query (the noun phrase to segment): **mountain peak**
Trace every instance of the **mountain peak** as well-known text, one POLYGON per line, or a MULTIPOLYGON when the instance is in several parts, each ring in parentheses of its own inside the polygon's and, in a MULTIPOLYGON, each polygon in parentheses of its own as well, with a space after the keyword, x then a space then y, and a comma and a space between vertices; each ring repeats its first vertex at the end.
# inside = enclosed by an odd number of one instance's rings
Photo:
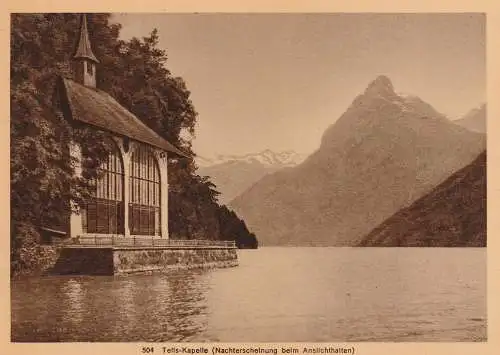
POLYGON ((486 115, 487 117, 486 103, 484 103, 476 107, 471 110, 460 119, 453 121, 457 124, 471 131, 479 133, 486 133, 486 115))
POLYGON ((379 75, 377 78, 370 83, 365 91, 365 95, 388 96, 392 96, 396 95, 394 89, 393 85, 391 81, 387 76, 383 75, 379 75))
POLYGON ((486 113, 486 103, 481 103, 476 107, 469 111, 464 117, 474 114, 476 114, 481 113, 485 115, 486 113))

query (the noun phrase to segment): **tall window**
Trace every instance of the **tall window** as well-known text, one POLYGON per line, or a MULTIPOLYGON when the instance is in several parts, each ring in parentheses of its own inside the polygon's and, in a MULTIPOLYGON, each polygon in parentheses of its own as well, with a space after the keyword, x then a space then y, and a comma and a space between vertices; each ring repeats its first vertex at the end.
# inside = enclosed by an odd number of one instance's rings
POLYGON ((86 207, 82 212, 83 231, 87 233, 118 234, 124 234, 124 211, 123 194, 124 182, 123 163, 117 146, 113 144, 114 149, 110 151, 107 159, 102 163, 100 168, 102 175, 94 183, 95 188, 94 193, 94 197, 87 202, 86 207))
POLYGON ((158 164, 151 150, 145 146, 139 146, 132 154, 130 164, 129 197, 130 195, 129 212, 129 221, 130 233, 134 235, 146 235, 157 236, 161 235, 160 226, 160 178, 158 164))

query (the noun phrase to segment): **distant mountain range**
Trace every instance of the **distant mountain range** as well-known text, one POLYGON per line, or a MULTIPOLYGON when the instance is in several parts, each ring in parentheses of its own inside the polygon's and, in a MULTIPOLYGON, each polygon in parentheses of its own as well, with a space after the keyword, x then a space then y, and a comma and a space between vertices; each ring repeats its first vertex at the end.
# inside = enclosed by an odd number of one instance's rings
POLYGON ((479 107, 475 108, 468 112, 465 116, 460 119, 453 121, 455 123, 473 132, 486 133, 486 122, 487 108, 485 103, 479 107))
POLYGON ((320 148, 300 164, 265 175, 233 200, 230 205, 244 220, 259 239, 260 245, 316 245, 349 246, 358 245, 364 236, 389 217, 401 209, 407 207, 477 157, 485 148, 485 134, 472 132, 453 123, 427 103, 415 96, 404 96, 396 94, 389 78, 381 76, 370 83, 364 92, 358 96, 344 114, 324 132, 320 148))
POLYGON ((486 247, 486 153, 482 153, 473 162, 457 172, 408 207, 399 211, 369 233, 358 246, 415 246, 419 247, 428 246, 446 247, 455 246, 466 247, 464 246, 486 247))
POLYGON ((199 167, 203 167, 203 168, 235 161, 254 163, 258 162, 264 165, 270 166, 274 165, 279 166, 293 166, 303 161, 305 154, 300 154, 292 150, 276 152, 269 149, 267 149, 260 152, 237 155, 218 155, 214 158, 196 157, 196 161, 199 167))
POLYGON ((271 173, 283 168, 294 166, 302 162, 305 156, 291 150, 279 152, 275 152, 268 149, 257 153, 241 155, 220 155, 212 159, 197 157, 197 163, 200 167, 197 172, 201 175, 210 176, 212 182, 216 185, 218 190, 221 194, 218 202, 225 203, 229 202, 267 174, 271 173))

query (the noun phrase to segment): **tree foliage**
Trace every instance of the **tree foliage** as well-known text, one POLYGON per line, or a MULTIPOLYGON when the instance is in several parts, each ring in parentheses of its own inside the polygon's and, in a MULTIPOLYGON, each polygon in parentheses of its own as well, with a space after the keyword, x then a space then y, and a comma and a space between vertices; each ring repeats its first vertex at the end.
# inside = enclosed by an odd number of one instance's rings
MULTIPOLYGON (((97 168, 107 150, 105 134, 95 129, 72 127, 52 109, 57 75, 71 78, 70 62, 78 37, 80 15, 59 14, 13 14, 11 18, 11 207, 11 257, 14 264, 22 268, 21 251, 28 238, 32 246, 36 228, 46 225, 64 224, 69 203, 76 208, 89 196, 89 177, 98 173, 97 168), (92 145, 82 144, 94 158, 86 162, 90 175, 83 178, 74 177, 74 163, 66 146, 70 140, 82 143, 93 141, 92 145)), ((110 14, 90 14, 88 26, 93 49, 100 62, 97 74, 97 86, 113 96, 147 125, 169 141, 189 154, 194 155, 191 140, 195 133, 197 114, 184 81, 172 75, 167 68, 167 53, 158 47, 159 33, 154 29, 149 36, 125 41, 119 38, 121 25, 110 23, 110 14)), ((228 234, 227 219, 241 220, 224 207, 218 205, 216 188, 207 177, 201 177, 196 174, 196 166, 192 160, 169 158, 169 227, 174 238, 236 239, 228 234)), ((251 238, 245 226, 240 232, 251 238)))
POLYGON ((243 220, 238 217, 234 211, 230 210, 225 206, 221 206, 219 214, 218 213, 221 231, 221 235, 222 235, 228 239, 234 238, 239 249, 240 248, 258 248, 258 242, 255 235, 248 230, 243 220))

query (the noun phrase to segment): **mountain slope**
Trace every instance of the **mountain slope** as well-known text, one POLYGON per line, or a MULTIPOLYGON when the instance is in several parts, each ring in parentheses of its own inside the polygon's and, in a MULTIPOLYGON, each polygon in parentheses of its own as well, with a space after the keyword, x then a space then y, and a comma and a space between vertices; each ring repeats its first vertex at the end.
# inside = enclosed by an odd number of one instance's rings
POLYGON ((203 166, 198 169, 198 174, 203 175, 210 176, 212 182, 216 185, 218 190, 221 194, 218 202, 225 203, 229 202, 267 174, 271 173, 288 166, 295 166, 304 159, 301 155, 293 151, 274 152, 270 150, 265 150, 261 152, 253 154, 220 156, 213 160, 204 159, 204 164, 213 163, 211 166, 203 166))
POLYGON ((481 133, 486 133, 486 104, 484 104, 479 107, 472 110, 466 114, 463 118, 453 121, 454 123, 459 125, 471 131, 481 133))
POLYGON ((358 246, 431 246, 448 247, 453 246, 462 247, 467 246, 482 247, 486 246, 486 153, 483 153, 470 164, 454 174, 423 197, 414 202, 411 206, 396 213, 367 235, 358 246))
POLYGON ((325 132, 319 149, 298 166, 281 170, 266 176, 234 200, 230 204, 258 237, 261 245, 356 245, 364 235, 401 208, 407 206, 456 171, 471 162, 485 147, 485 135, 470 132, 452 123, 428 104, 415 97, 402 97, 397 95, 389 79, 381 75, 369 85, 363 94, 359 95, 343 115, 325 132))

